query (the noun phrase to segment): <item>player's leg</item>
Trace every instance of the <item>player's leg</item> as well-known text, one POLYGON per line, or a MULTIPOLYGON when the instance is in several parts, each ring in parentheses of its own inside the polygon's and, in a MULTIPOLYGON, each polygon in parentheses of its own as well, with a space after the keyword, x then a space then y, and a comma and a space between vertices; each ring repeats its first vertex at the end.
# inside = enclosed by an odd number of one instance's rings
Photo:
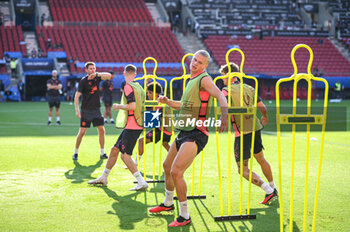
POLYGON ((48 98, 49 109, 48 118, 48 125, 51 125, 52 123, 52 119, 53 105, 54 107, 52 100, 50 96, 48 98))
POLYGON ((261 131, 257 131, 255 135, 254 152, 254 156, 257 161, 261 167, 262 171, 264 175, 268 181, 271 188, 273 188, 276 192, 277 193, 276 187, 273 180, 273 177, 270 165, 266 159, 265 158, 263 152, 263 148, 261 136, 261 131))
MULTIPOLYGON (((144 139, 143 137, 139 139, 138 144, 139 156, 141 157, 143 155, 144 151, 144 139)), ((152 140, 148 138, 147 139, 147 134, 146 137, 146 142, 145 140, 146 144, 147 144, 151 142, 152 142, 152 140)))
POLYGON ((261 167, 261 169, 264 175, 269 182, 269 183, 273 182, 273 177, 270 165, 263 155, 263 151, 260 152, 254 155, 254 156, 257 161, 261 167))
POLYGON ((171 169, 171 176, 174 182, 178 197, 178 198, 180 202, 188 200, 187 199, 187 188, 186 183, 183 177, 184 173, 191 164, 196 156, 197 152, 197 146, 196 142, 192 141, 190 142, 186 142, 182 144, 173 162, 171 169))
POLYGON ((60 118, 60 109, 59 111, 60 107, 60 102, 59 99, 55 106, 56 110, 56 123, 59 125, 61 125, 60 118))
POLYGON ((101 125, 97 126, 97 128, 99 137, 100 151, 101 149, 100 158, 103 159, 107 159, 108 157, 105 153, 104 149, 105 141, 105 129, 103 125, 101 125))
POLYGON ((76 140, 75 148, 77 148, 77 150, 80 146, 82 139, 86 132, 86 129, 88 129, 84 127, 80 127, 76 140))
MULTIPOLYGON (((242 174, 245 179, 249 180, 249 176, 250 170, 248 167, 248 162, 250 158, 251 150, 252 133, 243 136, 243 172, 242 174)), ((266 193, 265 198, 263 202, 260 203, 264 204, 268 204, 271 200, 275 199, 274 193, 275 195, 274 189, 272 188, 266 183, 262 180, 260 176, 253 171, 252 172, 252 183, 258 186, 263 189, 266 193)), ((240 145, 240 139, 242 139, 242 136, 235 138, 234 151, 235 149, 235 157, 238 169, 238 173, 240 174, 241 167, 240 166, 240 156, 241 152, 240 145)), ((254 147, 254 151, 257 151, 258 149, 262 150, 262 147, 254 147)))
POLYGON ((102 175, 98 178, 94 180, 89 181, 88 183, 93 185, 98 184, 107 185, 108 181, 108 176, 112 168, 113 168, 117 161, 118 157, 120 151, 124 153, 125 145, 126 130, 123 130, 119 137, 117 141, 111 150, 110 155, 107 161, 105 169, 102 175))
POLYGON ((128 190, 132 191, 136 191, 148 188, 148 185, 142 176, 133 160, 132 161, 131 154, 132 154, 137 141, 139 137, 143 130, 125 130, 123 131, 124 133, 123 138, 120 144, 122 156, 121 157, 123 161, 131 173, 133 174, 137 181, 137 185, 133 188, 128 190))
POLYGON ((142 176, 137 167, 134 161, 132 160, 131 155, 130 155, 126 153, 122 153, 121 157, 123 161, 131 173, 135 177, 137 181, 137 185, 129 190, 132 191, 137 191, 145 189, 149 188, 147 183, 142 176))
POLYGON ((170 148, 170 146, 168 142, 167 142, 163 142, 163 146, 168 152, 170 148))
POLYGON ((171 175, 174 182, 180 206, 180 214, 178 218, 173 222, 169 224, 170 227, 183 226, 189 224, 191 221, 189 214, 187 202, 187 186, 183 176, 187 169, 192 163, 197 154, 198 147, 195 141, 189 141, 182 144, 174 161, 171 168, 171 175))
MULTIPOLYGON (((259 175, 252 171, 252 183, 260 187, 261 187, 264 182, 259 175)), ((243 177, 247 180, 249 181, 249 176, 250 170, 248 166, 248 161, 250 160, 243 160, 243 177)), ((238 174, 240 174, 240 163, 239 161, 237 162, 238 174)))
POLYGON ((94 180, 89 181, 88 184, 96 185, 100 185, 107 186, 108 182, 108 177, 111 170, 113 168, 117 161, 120 150, 116 146, 112 147, 110 154, 107 161, 106 166, 101 176, 98 178, 94 180))
POLYGON ((112 117, 111 108, 111 104, 109 104, 107 108, 107 116, 109 117, 110 121, 110 123, 114 123, 114 119, 112 117))
POLYGON ((175 141, 171 146, 168 153, 166 158, 163 163, 163 166, 165 178, 165 184, 166 190, 173 191, 174 191, 175 187, 175 185, 171 174, 171 170, 173 162, 178 152, 177 147, 175 141))
MULTIPOLYGON (((273 188, 272 188, 266 183, 262 180, 260 176, 253 171, 252 172, 252 183, 258 186, 263 189, 266 193, 265 198, 262 202, 259 203, 264 204, 268 204, 273 200, 277 198, 277 194, 274 190, 273 188)), ((248 161, 250 160, 243 160, 243 177, 247 180, 249 181, 249 176, 250 170, 248 167, 248 161)), ((240 162, 238 161, 237 160, 238 174, 240 174, 240 162)))
MULTIPOLYGON (((139 161, 140 161, 144 152, 144 137, 143 137, 139 139, 138 144, 139 157, 139 161)), ((153 136, 153 130, 151 130, 146 133, 146 142, 145 140, 146 144, 147 144, 151 142, 152 142, 153 136)), ((137 155, 135 155, 135 157, 134 161, 137 167, 137 155)))
POLYGON ((87 127, 80 127, 78 134, 76 138, 75 149, 73 156, 73 160, 77 160, 78 158, 78 152, 82 139, 86 132, 87 127))
POLYGON ((48 125, 51 125, 52 121, 52 117, 53 107, 50 106, 49 108, 48 119, 48 125))
POLYGON ((104 118, 104 123, 108 123, 107 118, 107 114, 108 116, 107 111, 107 106, 105 103, 105 107, 104 118))
POLYGON ((175 191, 175 187, 171 174, 171 170, 172 164, 176 156, 178 151, 177 149, 176 142, 174 142, 170 147, 166 158, 164 162, 163 161, 163 166, 165 177, 165 197, 164 202, 160 204, 160 205, 153 208, 149 209, 149 212, 154 213, 158 213, 164 211, 169 211, 174 210, 173 198, 174 196, 175 191))

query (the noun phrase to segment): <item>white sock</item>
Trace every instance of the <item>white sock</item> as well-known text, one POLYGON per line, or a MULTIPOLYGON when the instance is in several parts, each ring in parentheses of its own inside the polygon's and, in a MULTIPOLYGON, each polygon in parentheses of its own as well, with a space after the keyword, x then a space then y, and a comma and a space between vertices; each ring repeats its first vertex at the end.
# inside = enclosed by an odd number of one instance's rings
POLYGON ((179 202, 180 206, 180 216, 181 216, 186 219, 189 219, 189 214, 188 209, 187 200, 183 202, 179 202))
POLYGON ((104 148, 101 148, 101 155, 105 154, 104 148))
POLYGON ((52 122, 50 121, 52 121, 52 117, 48 117, 48 121, 52 122))
POLYGON ((261 186, 261 188, 267 193, 265 194, 270 194, 274 191, 269 185, 264 182, 261 186))
POLYGON ((138 170, 137 172, 136 172, 133 174, 138 182, 138 184, 142 184, 146 182, 145 181, 143 177, 142 176, 138 170))
POLYGON ((102 178, 108 179, 108 176, 111 170, 106 168, 105 168, 103 173, 101 177, 102 178))
POLYGON ((114 119, 112 118, 110 118, 110 122, 114 122, 114 119))
POLYGON ((173 205, 173 199, 175 191, 170 191, 166 189, 165 190, 165 197, 164 204, 165 206, 169 206, 173 205))
POLYGON ((60 121, 60 117, 56 117, 56 121, 60 121))
POLYGON ((79 148, 75 148, 75 150, 74 154, 78 154, 79 148))
POLYGON ((107 118, 104 118, 104 121, 107 121, 107 118))
POLYGON ((272 182, 269 182, 269 186, 273 189, 276 189, 276 187, 274 183, 274 181, 270 181, 272 182))

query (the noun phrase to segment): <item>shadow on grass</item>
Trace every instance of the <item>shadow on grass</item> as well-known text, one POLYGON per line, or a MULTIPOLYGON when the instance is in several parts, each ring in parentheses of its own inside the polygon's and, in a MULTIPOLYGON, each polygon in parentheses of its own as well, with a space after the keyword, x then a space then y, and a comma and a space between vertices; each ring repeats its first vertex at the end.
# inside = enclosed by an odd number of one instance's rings
POLYGON ((118 216, 120 224, 120 228, 123 230, 134 230, 135 227, 134 224, 148 218, 147 211, 147 203, 143 203, 137 200, 137 196, 144 194, 146 199, 146 191, 141 191, 135 192, 131 194, 123 196, 118 195, 117 193, 107 187, 103 187, 95 186, 104 190, 107 196, 117 201, 112 204, 113 211, 106 212, 109 214, 118 216))
MULTIPOLYGON (((263 224, 264 228, 264 231, 279 231, 280 229, 280 216, 278 212, 277 211, 279 207, 279 201, 277 200, 264 208, 252 209, 251 210, 251 214, 256 214, 257 219, 255 220, 251 220, 249 221, 253 227, 251 231, 262 231, 261 228, 263 224)), ((293 222, 293 231, 298 232, 300 232, 300 230, 296 223, 297 222, 293 222)), ((283 230, 286 231, 286 227, 289 222, 288 223, 283 225, 283 230)))
POLYGON ((73 162, 75 166, 74 169, 71 169, 65 172, 65 176, 67 179, 71 179, 73 181, 70 183, 81 183, 85 180, 89 179, 93 179, 93 177, 91 177, 91 174, 98 168, 102 165, 103 161, 103 160, 100 159, 96 164, 88 166, 83 166, 76 160, 73 162))
MULTIPOLYGON (((199 200, 193 200, 193 202, 201 218, 206 229, 206 231, 211 231, 208 226, 207 222, 210 220, 214 220, 214 216, 211 212, 203 202, 200 198, 199 200), (200 202, 202 206, 207 212, 211 217, 212 218, 204 218, 201 213, 198 204, 197 206, 197 202, 200 202)), ((217 223, 220 229, 220 231, 237 231, 233 225, 233 228, 234 230, 226 228, 226 225, 223 223, 217 223)))
MULTIPOLYGON (((277 200, 270 205, 264 208, 251 209, 251 214, 256 214, 256 219, 250 220, 243 220, 239 221, 244 225, 235 226, 233 222, 234 221, 230 221, 216 222, 220 229, 218 231, 232 231, 236 232, 247 231, 280 231, 280 220, 278 210, 279 204, 277 200)), ((202 200, 192 200, 200 216, 207 231, 212 231, 208 224, 208 220, 214 220, 214 216, 202 200), (200 207, 203 207, 212 218, 204 218, 200 210, 200 207), (198 202, 201 204, 199 206, 198 202)), ((300 230, 294 221, 293 224, 293 231, 299 232, 300 230)), ((284 231, 287 225, 284 225, 284 231)))

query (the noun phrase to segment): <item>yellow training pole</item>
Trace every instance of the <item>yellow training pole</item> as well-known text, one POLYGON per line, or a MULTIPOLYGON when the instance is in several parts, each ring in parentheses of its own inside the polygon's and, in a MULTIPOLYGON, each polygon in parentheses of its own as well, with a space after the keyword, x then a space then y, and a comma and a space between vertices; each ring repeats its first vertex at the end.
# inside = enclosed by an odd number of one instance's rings
POLYGON ((200 171, 200 175, 199 179, 200 177, 199 181, 198 194, 200 197, 201 193, 201 188, 202 176, 203 166, 204 154, 204 150, 202 150, 201 155, 200 171))
MULTIPOLYGON (((219 184, 220 186, 220 199, 221 217, 215 217, 215 221, 231 220, 254 219, 256 218, 256 215, 250 215, 250 207, 251 185, 252 159, 250 165, 251 165, 250 172, 249 185, 248 204, 247 215, 243 215, 243 204, 242 206, 243 198, 243 136, 244 134, 243 115, 253 115, 252 148, 252 153, 254 150, 255 126, 256 112, 253 107, 245 107, 243 104, 243 78, 251 79, 255 81, 255 93, 254 106, 256 109, 257 103, 258 83, 255 77, 247 76, 243 73, 244 53, 240 49, 234 48, 229 50, 226 54, 226 61, 228 65, 228 71, 227 75, 218 77, 214 79, 214 84, 218 80, 228 78, 228 103, 229 111, 228 118, 229 116, 228 133, 228 180, 228 212, 229 216, 223 216, 223 207, 222 184, 221 171, 220 154, 219 135, 217 131, 216 132, 217 151, 218 161, 219 184), (231 121, 230 117, 233 115, 240 115, 241 121, 241 126, 240 155, 240 215, 230 216, 231 212, 231 172, 232 168, 231 153, 231 121), (231 96, 231 81, 233 77, 238 77, 241 83, 240 86, 240 107, 232 107, 231 96), (231 69, 229 59, 229 54, 233 51, 237 51, 241 53, 242 58, 240 68, 240 72, 231 73, 231 69)), ((214 98, 215 119, 217 120, 218 116, 217 102, 214 98)))
POLYGON ((328 96, 328 92, 329 88, 328 83, 325 79, 321 78, 316 78, 315 76, 314 80, 322 81, 325 85, 324 101, 323 120, 322 127, 321 144, 320 155, 318 173, 317 178, 317 182, 315 198, 313 219, 312 226, 312 232, 315 232, 316 224, 316 216, 317 212, 318 198, 320 182, 321 169, 322 165, 323 152, 324 144, 325 132, 326 122, 327 112, 328 96))
MULTIPOLYGON (((218 173, 219 181, 220 199, 220 216, 222 217, 224 216, 223 205, 223 199, 222 182, 221 168, 220 153, 219 135, 219 133, 217 129, 215 133, 216 135, 217 152, 218 166, 218 173)), ((214 98, 214 108, 215 120, 218 120, 218 112, 219 114, 217 107, 218 107, 216 98, 214 98)), ((216 81, 219 79, 215 79, 214 82, 216 85, 216 81)), ((230 125, 230 121, 229 119, 229 123, 230 125)))
POLYGON ((280 205, 280 231, 283 231, 283 227, 282 182, 281 151, 280 128, 280 124, 292 124, 292 134, 293 138, 292 143, 292 159, 291 182, 290 211, 290 231, 293 231, 294 184, 295 151, 295 136, 296 124, 306 124, 307 130, 306 154, 305 177, 304 202, 303 223, 303 231, 307 231, 307 208, 308 186, 310 142, 310 125, 315 124, 322 125, 322 133, 320 157, 316 193, 312 229, 315 231, 316 213, 318 198, 320 175, 321 169, 324 138, 328 96, 328 83, 325 79, 314 77, 311 73, 311 69, 313 58, 313 53, 310 47, 304 44, 299 44, 294 47, 291 54, 291 58, 294 69, 294 73, 291 77, 280 79, 276 85, 276 96, 277 118, 278 155, 279 159, 280 197, 279 195, 280 205), (323 115, 311 115, 311 107, 312 85, 311 80, 324 82, 325 86, 324 108, 323 115), (290 81, 294 81, 293 86, 293 115, 280 115, 280 96, 279 92, 280 84, 284 82, 288 82, 290 81), (306 80, 308 84, 307 107, 307 114, 305 115, 297 114, 296 110, 297 104, 297 84, 302 79, 306 80), (309 51, 310 57, 307 70, 307 74, 304 73, 298 74, 294 56, 297 49, 305 48, 309 51))
MULTIPOLYGON (((170 82, 170 100, 174 100, 173 91, 173 82, 179 80, 183 80, 183 91, 181 92, 184 92, 186 83, 186 81, 189 77, 190 79, 190 74, 186 74, 185 59, 190 56, 194 56, 194 54, 192 53, 187 53, 189 54, 185 54, 182 59, 183 75, 179 77, 172 78, 170 82)), ((173 125, 173 123, 171 123, 172 127, 172 138, 175 139, 175 129, 173 125)), ((173 118, 174 112, 173 108, 172 107, 171 110, 171 120, 175 119, 173 118)))
MULTIPOLYGON (((163 138, 164 140, 163 135, 164 130, 163 123, 162 121, 161 126, 161 137, 160 139, 161 143, 160 141, 159 156, 159 166, 158 179, 160 182, 161 177, 162 163, 162 154, 163 138)), ((163 112, 163 119, 164 117, 165 110, 163 112)), ((164 109, 166 108, 162 108, 164 109)))
MULTIPOLYGON (((307 215, 307 207, 308 185, 309 165, 309 159, 310 153, 309 155, 310 147, 310 124, 307 124, 307 137, 306 156, 305 175, 305 181, 304 200, 304 218, 303 231, 306 231, 307 215)), ((308 80, 308 90, 307 109, 307 115, 310 116, 311 116, 311 82, 312 81, 308 80)))
POLYGON ((283 232, 283 203, 282 184, 282 170, 281 153, 281 149, 280 130, 281 132, 280 124, 281 126, 280 117, 280 101, 279 86, 282 81, 282 79, 281 79, 277 81, 275 90, 276 92, 276 122, 277 136, 278 152, 279 180, 279 195, 278 200, 279 198, 280 212, 280 232, 283 232))
MULTIPOLYGON (((292 126, 292 158, 291 177, 291 184, 290 203, 290 220, 293 222, 293 218, 294 214, 293 209, 294 211, 294 187, 295 167, 295 154, 296 134, 296 126, 294 123, 292 126)), ((296 110, 297 104, 296 106, 297 86, 297 81, 294 82, 293 93, 293 116, 296 116, 296 110)), ((291 232, 293 231, 293 223, 292 224, 291 222, 290 231, 291 232)))
MULTIPOLYGON (((183 74, 181 77, 177 77, 173 78, 170 82, 170 98, 172 101, 174 97, 173 94, 173 82, 179 80, 183 80, 183 92, 185 91, 186 85, 186 81, 190 78, 190 74, 186 74, 185 59, 189 56, 194 56, 194 54, 193 53, 189 53, 185 55, 184 55, 182 59, 183 74)), ((188 196, 188 199, 195 198, 197 198, 195 195, 195 160, 193 160, 192 165, 192 181, 191 185, 192 189, 192 196, 188 196)), ((204 151, 202 151, 202 154, 200 168, 199 187, 198 194, 198 198, 199 198, 205 198, 200 196, 201 190, 202 175, 203 169, 203 163, 204 151)), ((172 123, 172 134, 174 138, 175 136, 175 129, 172 123)), ((174 111, 171 107, 172 121, 173 119, 174 111)))
MULTIPOLYGON (((167 92, 167 83, 166 79, 158 77, 156 74, 156 72, 158 64, 155 58, 151 57, 148 57, 144 59, 143 64, 144 76, 140 78, 136 78, 135 81, 142 80, 144 80, 144 91, 147 92, 147 81, 148 79, 152 79, 153 83, 153 89, 155 90, 156 88, 156 81, 159 80, 164 81, 165 85, 164 90, 164 96, 166 96, 167 92), (153 71, 153 75, 149 74, 150 75, 147 74, 146 63, 149 60, 153 61, 155 65, 153 71)), ((153 166, 152 181, 147 181, 149 182, 160 182, 161 170, 160 166, 159 169, 159 176, 158 181, 155 178, 155 158, 155 129, 153 129, 153 136, 152 134, 153 142, 153 166)), ((165 106, 164 104, 160 104, 155 100, 147 100, 147 93, 145 96, 145 102, 144 109, 145 111, 146 107, 151 106, 155 109, 155 107, 159 107, 164 108, 165 106)), ((146 129, 145 127, 143 132, 144 136, 143 145, 144 155, 144 177, 146 180, 146 170, 147 172, 146 165, 147 158, 146 151, 146 129)), ((161 167, 161 162, 162 153, 162 149, 160 149, 160 158, 159 156, 160 161, 159 162, 161 167)), ((155 99, 156 92, 157 91, 153 91, 153 99, 155 99)), ((163 134, 161 133, 161 145, 163 142, 163 134)), ((163 131, 163 126, 161 123, 161 131, 162 133, 163 131)), ((137 157, 138 163, 138 167, 139 165, 139 157, 137 157)))

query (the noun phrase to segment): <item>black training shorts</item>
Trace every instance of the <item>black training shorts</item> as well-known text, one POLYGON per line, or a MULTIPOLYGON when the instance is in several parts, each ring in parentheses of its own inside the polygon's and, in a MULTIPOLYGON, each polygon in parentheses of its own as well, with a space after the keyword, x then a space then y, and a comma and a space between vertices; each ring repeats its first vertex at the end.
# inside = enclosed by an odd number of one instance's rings
POLYGON ((91 121, 94 127, 105 125, 104 124, 104 120, 100 111, 100 109, 90 110, 82 109, 81 111, 80 127, 90 128, 91 123, 91 121))
POLYGON ((61 101, 60 96, 48 96, 48 103, 50 108, 54 107, 58 108, 60 107, 60 103, 61 101))
POLYGON ((103 98, 103 100, 105 107, 111 107, 112 105, 112 95, 104 95, 103 98))
MULTIPOLYGON (((245 160, 250 159, 251 155, 251 149, 252 137, 252 133, 248 133, 250 134, 245 134, 243 137, 243 160, 245 160)), ((254 154, 256 154, 262 151, 264 148, 262 144, 261 133, 261 131, 260 130, 255 132, 254 150, 254 154)), ((235 138, 235 142, 234 147, 236 163, 240 161, 240 140, 241 136, 235 138)))
MULTIPOLYGON (((160 141, 161 137, 161 132, 159 128, 155 128, 155 143, 158 143, 160 141)), ((146 135, 146 138, 150 140, 152 143, 153 139, 153 129, 149 131, 148 131, 146 135)), ((170 142, 171 136, 172 135, 168 135, 165 133, 163 133, 163 142, 170 142)))
POLYGON ((197 145, 197 154, 201 152, 204 148, 206 145, 208 141, 208 136, 206 135, 201 131, 196 128, 194 130, 190 131, 185 131, 181 130, 175 140, 177 150, 178 152, 180 148, 183 143, 188 142, 195 142, 197 145))
POLYGON ((121 152, 121 153, 125 153, 129 155, 132 155, 133 150, 139 137, 143 130, 136 130, 124 129, 118 138, 117 142, 115 143, 114 147, 118 148, 121 152))

